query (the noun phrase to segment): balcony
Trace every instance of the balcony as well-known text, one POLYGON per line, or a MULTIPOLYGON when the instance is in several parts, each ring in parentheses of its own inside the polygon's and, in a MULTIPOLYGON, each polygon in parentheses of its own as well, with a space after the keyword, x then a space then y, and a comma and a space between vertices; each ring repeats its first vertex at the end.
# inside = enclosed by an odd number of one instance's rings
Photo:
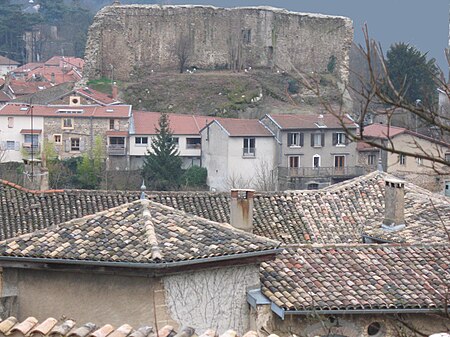
POLYGON ((290 177, 306 177, 310 178, 319 177, 356 177, 367 173, 363 167, 357 166, 350 167, 303 167, 293 168, 279 167, 278 169, 280 175, 290 177))
POLYGON ((117 156, 126 155, 126 149, 125 145, 119 144, 114 144, 112 145, 108 145, 107 150, 108 155, 117 156))

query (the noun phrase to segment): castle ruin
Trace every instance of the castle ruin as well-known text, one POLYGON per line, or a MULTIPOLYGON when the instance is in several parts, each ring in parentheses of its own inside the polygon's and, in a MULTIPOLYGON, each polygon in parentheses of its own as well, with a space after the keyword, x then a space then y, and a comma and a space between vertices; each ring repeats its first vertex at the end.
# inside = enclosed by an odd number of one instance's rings
POLYGON ((90 29, 86 50, 86 73, 89 78, 114 75, 114 79, 124 80, 143 71, 179 70, 180 66, 180 58, 186 58, 185 66, 211 70, 218 69, 270 68, 290 72, 295 70, 306 73, 326 71, 331 58, 336 60, 335 72, 341 80, 346 81, 348 77, 348 58, 353 35, 352 21, 346 17, 299 13, 268 7, 217 8, 213 6, 113 5, 104 8, 98 12, 90 29))

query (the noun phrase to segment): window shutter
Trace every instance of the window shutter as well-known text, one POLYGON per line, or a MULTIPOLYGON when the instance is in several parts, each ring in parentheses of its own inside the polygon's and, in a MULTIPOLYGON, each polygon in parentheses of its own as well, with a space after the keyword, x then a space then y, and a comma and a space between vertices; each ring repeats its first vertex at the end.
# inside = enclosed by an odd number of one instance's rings
POLYGON ((292 144, 292 133, 288 133, 287 136, 288 140, 287 138, 287 142, 288 144, 286 145, 291 146, 292 144))
POLYGON ((325 133, 322 133, 321 136, 321 146, 325 146, 325 133))
POLYGON ((312 133, 311 136, 311 147, 315 146, 314 145, 314 133, 312 133))
POLYGON ((80 148, 80 152, 84 152, 85 150, 85 141, 84 137, 81 137, 80 140, 80 144, 79 142, 80 148))
POLYGON ((300 141, 299 145, 301 146, 304 146, 304 134, 302 133, 298 134, 300 135, 300 138, 299 143, 300 141))
POLYGON ((5 150, 7 149, 7 145, 6 141, 2 141, 0 144, 0 150, 5 150))
POLYGON ((19 151, 20 149, 20 143, 21 142, 17 141, 15 143, 15 151, 19 151))
POLYGON ((336 145, 337 145, 338 139, 338 133, 333 133, 332 136, 333 144, 332 142, 333 146, 336 145))
POLYGON ((120 121, 117 119, 115 119, 114 122, 114 128, 116 131, 120 129, 120 121))
POLYGON ((66 139, 65 141, 64 139, 64 148, 65 152, 69 152, 70 150, 70 139, 66 139))
POLYGON ((345 145, 348 145, 350 143, 350 139, 347 135, 347 134, 344 135, 345 139, 345 145))

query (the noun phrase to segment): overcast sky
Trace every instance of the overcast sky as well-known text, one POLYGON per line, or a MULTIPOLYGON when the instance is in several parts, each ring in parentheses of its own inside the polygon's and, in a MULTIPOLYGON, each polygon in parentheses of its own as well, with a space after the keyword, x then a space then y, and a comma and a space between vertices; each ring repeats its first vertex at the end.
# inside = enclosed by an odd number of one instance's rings
POLYGON ((385 52, 391 44, 400 41, 410 43, 423 52, 428 52, 430 56, 436 58, 440 67, 446 67, 444 51, 448 44, 449 0, 238 0, 193 0, 183 1, 173 0, 168 2, 172 4, 207 4, 225 7, 267 5, 284 8, 294 11, 305 12, 314 12, 327 14, 347 16, 353 20, 355 33, 355 42, 363 43, 362 28, 365 21, 368 25, 370 36, 381 43, 385 52))

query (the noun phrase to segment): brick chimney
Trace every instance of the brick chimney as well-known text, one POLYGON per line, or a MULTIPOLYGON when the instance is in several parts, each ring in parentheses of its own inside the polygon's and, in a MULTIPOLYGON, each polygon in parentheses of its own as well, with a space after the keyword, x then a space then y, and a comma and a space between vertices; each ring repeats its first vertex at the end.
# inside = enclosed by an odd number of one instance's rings
POLYGON ((230 224, 234 227, 241 230, 252 233, 253 231, 253 200, 255 191, 247 189, 232 189, 231 192, 230 217, 230 224))
POLYGON ((405 181, 394 178, 385 178, 385 216, 382 224, 382 228, 388 230, 397 230, 401 229, 405 227, 404 212, 404 189, 405 181))
POLYGON ((115 100, 119 99, 118 98, 118 87, 116 82, 113 82, 112 89, 112 98, 115 100))

